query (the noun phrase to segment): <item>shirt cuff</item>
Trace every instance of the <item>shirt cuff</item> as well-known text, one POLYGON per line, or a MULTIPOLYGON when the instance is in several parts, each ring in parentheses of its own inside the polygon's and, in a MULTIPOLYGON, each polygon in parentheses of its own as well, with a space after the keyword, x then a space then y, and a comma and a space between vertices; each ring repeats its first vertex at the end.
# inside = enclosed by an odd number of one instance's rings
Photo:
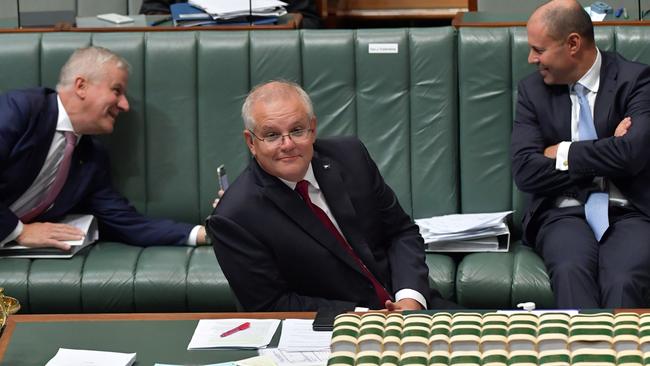
POLYGON ((417 291, 410 289, 401 289, 395 294, 395 298, 396 302, 400 300, 405 298, 409 298, 415 300, 422 305, 423 309, 427 309, 427 303, 423 295, 421 294, 417 291))
POLYGON ((556 170, 564 171, 568 170, 568 155, 569 149, 571 142, 564 141, 559 143, 556 155, 556 170))
POLYGON ((1 241, 0 242, 0 248, 4 247, 5 245, 6 244, 14 240, 22 233, 24 225, 21 221, 18 221, 18 223, 13 231, 5 238, 1 241))
POLYGON ((187 242, 186 244, 190 246, 197 246, 197 240, 198 232, 201 227, 200 225, 196 225, 191 231, 188 237, 187 242))

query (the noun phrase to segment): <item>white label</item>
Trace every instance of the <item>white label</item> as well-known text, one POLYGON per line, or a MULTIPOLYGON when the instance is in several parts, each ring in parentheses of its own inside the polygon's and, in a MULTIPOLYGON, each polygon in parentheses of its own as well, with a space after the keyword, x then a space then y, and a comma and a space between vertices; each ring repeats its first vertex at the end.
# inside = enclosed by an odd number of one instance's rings
POLYGON ((368 49, 369 54, 397 54, 398 52, 398 44, 396 43, 370 43, 368 49))

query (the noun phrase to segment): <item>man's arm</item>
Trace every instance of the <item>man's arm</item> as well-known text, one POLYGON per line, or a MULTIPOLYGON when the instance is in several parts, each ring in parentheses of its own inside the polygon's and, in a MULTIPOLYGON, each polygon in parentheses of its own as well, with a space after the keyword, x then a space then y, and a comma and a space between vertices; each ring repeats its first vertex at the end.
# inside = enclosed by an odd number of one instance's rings
POLYGON ((372 189, 377 203, 378 211, 376 217, 380 221, 377 229, 383 231, 389 245, 386 249, 391 271, 390 275, 394 293, 397 297, 395 302, 389 302, 385 303, 387 310, 419 310, 427 307, 427 299, 431 293, 428 280, 428 269, 425 258, 425 245, 418 228, 404 211, 399 203, 395 194, 385 182, 379 170, 364 145, 360 143, 361 147, 368 169, 368 173, 372 178, 372 189), (406 297, 399 295, 404 293, 406 297))
MULTIPOLYGON (((100 235, 105 238, 139 246, 162 245, 181 245, 188 244, 188 239, 193 228, 193 225, 175 222, 167 219, 156 219, 147 217, 137 212, 127 199, 112 187, 107 153, 101 147, 97 147, 97 162, 99 166, 92 180, 89 196, 81 205, 80 210, 93 215, 98 219, 100 235)), ((200 228, 197 232, 197 239, 201 234, 200 228)))
POLYGON ((511 141, 512 166, 513 178, 519 189, 523 192, 551 196, 557 196, 581 183, 587 183, 573 178, 565 171, 556 170, 555 160, 545 156, 545 150, 549 145, 542 131, 535 106, 528 94, 525 81, 519 82, 517 106, 511 141))
POLYGON ((612 136, 590 141, 577 141, 572 143, 568 155, 569 174, 574 177, 592 176, 613 177, 632 177, 636 175, 647 166, 650 153, 650 105, 650 67, 644 66, 637 76, 626 81, 620 81, 619 90, 616 91, 617 97, 624 100, 615 100, 614 103, 623 103, 623 105, 611 106, 612 110, 618 108, 625 116, 629 116, 635 125, 629 129, 626 134, 620 137, 612 136))
MULTIPOLYGON (((614 137, 621 137, 625 135, 631 126, 632 122, 630 117, 625 117, 617 126, 614 133, 614 137)), ((545 156, 551 159, 557 159, 558 154, 560 151, 560 143, 547 147, 544 151, 544 156, 545 156)), ((568 155, 568 152, 565 154, 568 155)))
POLYGON ((320 308, 354 309, 356 304, 349 302, 326 299, 321 297, 301 295, 292 290, 269 249, 248 231, 230 219, 222 216, 212 215, 208 220, 206 228, 213 242, 214 250, 220 265, 233 291, 246 311, 314 311, 320 308))

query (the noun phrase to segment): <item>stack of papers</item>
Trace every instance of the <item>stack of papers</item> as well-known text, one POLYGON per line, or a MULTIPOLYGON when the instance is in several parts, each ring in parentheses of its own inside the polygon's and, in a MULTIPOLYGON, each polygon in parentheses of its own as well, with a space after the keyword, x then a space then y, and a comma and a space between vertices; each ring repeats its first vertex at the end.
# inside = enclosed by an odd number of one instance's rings
POLYGON ((93 215, 69 215, 64 217, 59 223, 66 224, 77 228, 86 233, 85 237, 80 240, 72 240, 66 241, 72 248, 68 251, 64 251, 54 248, 43 247, 35 248, 18 245, 15 241, 11 242, 0 248, 0 257, 25 258, 69 258, 85 247, 94 242, 98 239, 98 235, 97 223, 93 215))
POLYGON ((59 366, 82 365, 105 366, 132 366, 136 358, 136 353, 126 353, 72 349, 60 348, 57 353, 45 366, 59 366))
POLYGON ((240 349, 257 349, 265 347, 269 344, 280 323, 280 319, 203 319, 199 321, 192 338, 188 346, 188 350, 197 349, 217 348, 240 349), (250 323, 249 327, 243 330, 235 332, 227 336, 220 336, 226 332, 240 326, 245 323, 250 323))
POLYGON ((509 246, 509 229, 504 220, 514 211, 504 211, 506 212, 471 214, 459 214, 447 215, 415 220, 420 229, 421 234, 427 246, 427 251, 438 252, 464 252, 507 251, 509 246))
POLYGON ((189 4, 200 9, 209 14, 215 19, 230 20, 228 19, 244 18, 250 15, 257 17, 278 17, 286 14, 285 6, 288 4, 278 0, 195 0, 188 0, 189 4))
POLYGON ((329 350, 332 332, 322 331, 314 331, 312 327, 313 319, 285 319, 282 324, 282 332, 278 347, 281 350, 289 352, 318 351, 329 350))

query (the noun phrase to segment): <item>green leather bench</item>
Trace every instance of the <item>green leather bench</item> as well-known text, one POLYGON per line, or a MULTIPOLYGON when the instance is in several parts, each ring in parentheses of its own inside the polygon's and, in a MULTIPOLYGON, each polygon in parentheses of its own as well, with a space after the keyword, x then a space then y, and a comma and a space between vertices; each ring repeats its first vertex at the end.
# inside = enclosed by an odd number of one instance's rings
MULTIPOLYGON (((471 308, 511 308, 521 301, 534 301, 541 307, 552 307, 553 299, 542 259, 517 241, 522 201, 510 179, 509 142, 517 80, 532 69, 526 65, 526 37, 524 28, 438 28, 407 29, 211 32, 207 31, 84 33, 73 32, 0 34, 0 91, 37 85, 54 86, 60 67, 74 48, 95 44, 110 48, 127 58, 133 67, 128 92, 132 110, 119 118, 114 134, 103 137, 111 152, 113 182, 142 213, 200 224, 209 213, 216 189, 216 166, 225 163, 232 181, 250 159, 242 139, 241 104, 251 86, 270 79, 283 78, 300 82, 313 98, 321 136, 355 134, 363 140, 407 212, 418 218, 457 212, 485 212, 516 209, 510 253, 477 253, 462 257, 427 254, 431 283, 445 296, 471 308), (372 53, 370 44, 397 44, 398 53, 372 53)), ((94 312, 233 311, 237 305, 210 247, 136 247, 118 243, 100 242, 69 260, 0 259, 0 287, 23 303, 23 312, 41 313, 94 312)), ((632 58, 650 60, 650 51, 645 41, 650 35, 644 27, 598 29, 599 44, 608 49, 616 48, 632 58)))

